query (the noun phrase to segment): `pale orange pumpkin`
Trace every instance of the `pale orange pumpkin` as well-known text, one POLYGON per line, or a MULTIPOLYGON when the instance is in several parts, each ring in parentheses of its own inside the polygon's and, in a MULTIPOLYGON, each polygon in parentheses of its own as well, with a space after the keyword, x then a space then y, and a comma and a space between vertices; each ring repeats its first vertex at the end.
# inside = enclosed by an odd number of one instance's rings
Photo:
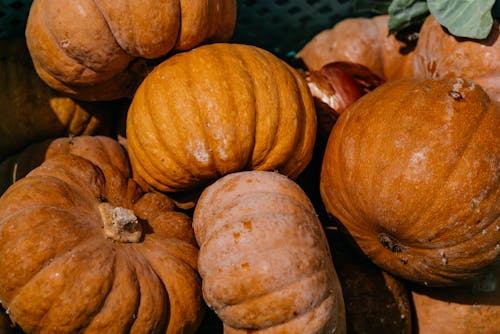
POLYGON ((477 275, 498 260, 500 253, 500 138, 497 133, 500 126, 500 105, 490 99, 481 87, 468 80, 456 78, 436 80, 405 79, 386 83, 359 99, 340 115, 329 137, 322 166, 320 185, 321 196, 328 212, 340 220, 342 226, 369 258, 382 268, 399 277, 426 285, 449 285, 458 284, 477 275))
POLYGON ((269 52, 254 46, 237 44, 217 43, 199 47, 169 58, 155 68, 142 83, 135 94, 127 115, 127 132, 128 148, 135 179, 160 191, 171 192, 185 191, 205 186, 223 175, 242 170, 277 170, 293 178, 297 177, 311 160, 316 132, 316 117, 313 101, 306 82, 298 72, 269 52))
POLYGON ((28 333, 194 333, 202 320, 204 308, 201 293, 201 281, 196 269, 198 252, 190 218, 185 214, 175 211, 173 202, 165 196, 157 193, 145 193, 130 177, 130 168, 124 149, 110 137, 85 137, 63 138, 53 142, 46 161, 12 186, 0 197, 0 299, 12 320, 28 333))
POLYGON ((345 333, 345 310, 340 286, 326 237, 310 200, 297 184, 282 174, 265 171, 246 171, 226 175, 204 190, 195 208, 193 219, 193 226, 197 241, 200 246, 199 269, 202 278, 204 299, 223 321, 225 333, 345 333))
POLYGON ((319 70, 328 63, 341 61, 359 64, 366 67, 379 77, 388 81, 412 75, 412 49, 407 49, 406 45, 388 33, 389 15, 380 15, 369 18, 347 18, 337 23, 330 29, 323 30, 315 36, 298 52, 297 57, 301 58, 310 70, 319 70))
POLYGON ((75 1, 35 0, 32 4, 27 21, 26 34, 27 43, 37 71, 41 78, 52 87, 65 93, 84 100, 108 100, 131 96, 138 84, 149 71, 149 66, 142 60, 160 58, 175 50, 186 50, 204 42, 228 41, 233 33, 236 17, 236 0, 199 1, 183 0, 153 1, 75 1))
POLYGON ((500 26, 498 20, 494 20, 492 28, 487 38, 481 40, 456 37, 449 33, 433 16, 429 16, 424 23, 419 34, 419 39, 413 55, 413 76, 419 78, 441 78, 460 77, 470 79, 478 84, 495 100, 500 102, 500 26))

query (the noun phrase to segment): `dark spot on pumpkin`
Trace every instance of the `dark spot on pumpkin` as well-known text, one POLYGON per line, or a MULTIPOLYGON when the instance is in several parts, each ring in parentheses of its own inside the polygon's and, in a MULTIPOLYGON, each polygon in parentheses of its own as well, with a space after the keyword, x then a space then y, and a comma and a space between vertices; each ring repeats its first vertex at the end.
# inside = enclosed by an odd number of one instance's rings
POLYGON ((248 220, 246 220, 242 222, 243 226, 248 230, 251 231, 252 229, 252 222, 248 220))
POLYGON ((408 259, 405 257, 400 257, 400 262, 401 260, 402 264, 407 264, 408 263, 408 259))
POLYGON ((448 92, 449 97, 450 96, 456 101, 462 101, 463 99, 463 97, 460 92, 456 91, 452 91, 454 90, 448 92))
POLYGON ((245 262, 246 263, 244 263, 240 266, 244 269, 248 269, 249 268, 249 264, 245 262))
POLYGON ((233 233, 233 234, 235 241, 236 242, 237 242, 240 236, 240 233, 238 232, 237 232, 233 233))
POLYGON ((403 252, 405 250, 403 246, 399 244, 399 242, 392 237, 384 233, 379 233, 378 238, 379 242, 387 249, 395 253, 403 252))
POLYGON ((104 195, 103 194, 99 194, 97 197, 98 200, 102 203, 102 202, 106 202, 107 201, 104 195))

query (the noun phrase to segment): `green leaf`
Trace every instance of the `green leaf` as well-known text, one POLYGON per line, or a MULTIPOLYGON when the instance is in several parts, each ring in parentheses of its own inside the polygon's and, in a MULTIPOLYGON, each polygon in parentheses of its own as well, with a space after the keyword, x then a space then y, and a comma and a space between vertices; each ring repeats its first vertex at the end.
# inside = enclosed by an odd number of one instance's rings
POLYGON ((428 5, 430 12, 436 19, 440 23, 449 30, 450 33, 456 36, 478 39, 483 39, 487 37, 493 25, 492 10, 495 0, 427 0, 428 5))
POLYGON ((389 19, 389 33, 392 34, 396 33, 412 25, 421 24, 426 17, 428 16, 429 12, 426 1, 424 0, 393 0, 388 9, 389 19))

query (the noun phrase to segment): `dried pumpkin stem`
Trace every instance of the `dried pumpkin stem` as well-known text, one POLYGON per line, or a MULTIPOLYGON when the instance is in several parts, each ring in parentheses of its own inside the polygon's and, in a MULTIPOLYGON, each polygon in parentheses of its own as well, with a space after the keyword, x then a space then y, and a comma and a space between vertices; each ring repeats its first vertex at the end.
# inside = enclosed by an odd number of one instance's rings
POLYGON ((98 207, 100 212, 103 223, 103 232, 106 237, 119 242, 140 242, 142 235, 142 227, 136 216, 134 214, 132 210, 120 207, 116 207, 106 202, 100 203, 98 207))

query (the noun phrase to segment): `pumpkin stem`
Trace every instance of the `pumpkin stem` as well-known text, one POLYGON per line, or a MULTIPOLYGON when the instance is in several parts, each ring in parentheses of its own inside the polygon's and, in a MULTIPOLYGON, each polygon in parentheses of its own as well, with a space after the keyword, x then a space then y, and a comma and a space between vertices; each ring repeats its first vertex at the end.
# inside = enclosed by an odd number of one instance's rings
POLYGON ((103 231, 105 236, 115 241, 124 242, 140 242, 142 235, 142 227, 136 216, 134 215, 133 211, 122 207, 116 207, 106 202, 98 204, 98 206, 103 223, 103 231))

